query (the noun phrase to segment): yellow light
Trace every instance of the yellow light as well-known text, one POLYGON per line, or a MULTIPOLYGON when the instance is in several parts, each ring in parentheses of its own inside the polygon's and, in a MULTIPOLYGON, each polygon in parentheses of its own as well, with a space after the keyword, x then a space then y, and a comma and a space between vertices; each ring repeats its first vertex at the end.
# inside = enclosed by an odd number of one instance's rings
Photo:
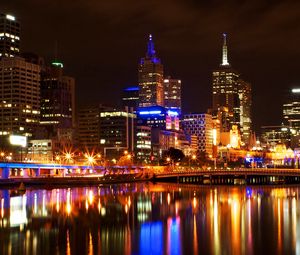
POLYGON ((168 156, 166 159, 167 162, 170 162, 171 160, 170 156, 169 158, 168 156))
POLYGON ((128 153, 127 157, 130 161, 131 158, 131 155, 129 154, 128 153))
POLYGON ((126 149, 124 152, 124 155, 127 155, 128 153, 128 151, 126 149))
POLYGON ((196 155, 192 155, 192 159, 195 160, 196 159, 196 155))

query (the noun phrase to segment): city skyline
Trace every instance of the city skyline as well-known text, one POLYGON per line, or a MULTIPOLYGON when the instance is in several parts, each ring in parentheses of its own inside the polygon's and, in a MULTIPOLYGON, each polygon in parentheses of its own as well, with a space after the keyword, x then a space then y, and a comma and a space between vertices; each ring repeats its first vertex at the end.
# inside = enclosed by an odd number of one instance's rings
POLYGON ((237 4, 235 0, 226 5, 217 2, 198 4, 192 2, 182 3, 178 1, 172 7, 173 14, 164 11, 167 3, 153 4, 148 14, 149 21, 145 22, 146 17, 135 17, 135 14, 143 10, 147 13, 147 5, 142 3, 135 8, 129 4, 126 8, 117 2, 114 7, 108 3, 94 3, 86 4, 81 2, 72 6, 72 11, 68 10, 68 1, 60 5, 46 1, 43 6, 33 1, 26 2, 26 6, 19 1, 4 3, 0 7, 4 11, 16 16, 22 22, 21 39, 22 37, 21 51, 31 51, 45 57, 49 61, 54 58, 56 41, 58 45, 58 56, 65 64, 66 72, 74 76, 77 82, 77 94, 83 95, 77 98, 79 105, 90 101, 114 104, 118 103, 123 88, 129 85, 137 85, 137 67, 139 58, 145 55, 148 33, 153 33, 156 48, 165 67, 165 74, 182 80, 183 100, 183 112, 204 112, 212 105, 211 92, 211 71, 220 65, 222 53, 222 32, 228 32, 228 61, 253 85, 253 122, 255 131, 259 131, 260 126, 265 125, 280 124, 282 120, 282 95, 299 82, 296 60, 298 55, 297 36, 300 32, 295 23, 298 12, 296 8, 299 4, 294 1, 282 4, 276 3, 269 7, 266 3, 255 2, 251 5, 243 4, 236 9, 236 18, 230 16, 237 4), (125 11, 116 19, 116 15, 123 7, 125 11), (55 8, 55 16, 51 13, 55 8), (217 22, 223 17, 223 22, 217 22), (101 91, 108 91, 104 95, 101 91), (158 20, 153 18, 158 15, 158 20), (212 25, 208 25, 210 20, 212 25))

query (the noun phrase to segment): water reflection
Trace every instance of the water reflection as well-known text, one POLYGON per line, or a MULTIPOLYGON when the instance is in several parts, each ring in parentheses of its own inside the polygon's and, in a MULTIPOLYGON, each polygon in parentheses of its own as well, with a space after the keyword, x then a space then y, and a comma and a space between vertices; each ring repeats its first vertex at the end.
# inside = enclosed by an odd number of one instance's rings
POLYGON ((298 209, 299 205, 299 189, 295 187, 214 187, 192 186, 169 184, 161 184, 157 185, 144 183, 95 187, 81 187, 61 189, 41 190, 35 189, 27 190, 25 194, 19 194, 11 190, 0 190, 0 254, 202 254, 278 254, 291 254, 300 252, 300 229, 298 209))

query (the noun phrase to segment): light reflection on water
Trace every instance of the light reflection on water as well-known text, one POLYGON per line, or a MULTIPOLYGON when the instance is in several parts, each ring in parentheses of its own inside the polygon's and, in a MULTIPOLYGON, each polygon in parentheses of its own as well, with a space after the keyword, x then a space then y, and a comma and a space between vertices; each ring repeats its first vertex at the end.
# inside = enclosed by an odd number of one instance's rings
POLYGON ((11 190, 0 190, 0 254, 156 254, 298 254, 300 249, 299 198, 299 187, 230 187, 226 186, 210 187, 167 184, 148 184, 144 183, 95 187, 78 187, 62 189, 41 190, 35 189, 27 190, 25 194, 15 193, 11 190))

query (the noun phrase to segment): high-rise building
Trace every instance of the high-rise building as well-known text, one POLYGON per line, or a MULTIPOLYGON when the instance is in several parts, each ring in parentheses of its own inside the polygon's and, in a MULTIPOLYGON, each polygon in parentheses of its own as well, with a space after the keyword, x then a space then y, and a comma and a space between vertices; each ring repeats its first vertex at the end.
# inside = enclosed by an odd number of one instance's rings
POLYGON ((232 126, 236 124, 242 133, 243 142, 248 143, 251 131, 251 84, 241 79, 239 73, 230 66, 228 59, 227 36, 224 32, 223 36, 222 59, 221 64, 219 68, 214 70, 212 74, 213 98, 213 106, 212 108, 214 117, 215 116, 221 115, 217 112, 221 111, 225 113, 226 111, 226 114, 220 114, 224 117, 226 115, 226 118, 221 121, 226 119, 229 123, 229 125, 222 125, 223 132, 229 132, 232 126), (224 112, 225 108, 227 110, 224 112))
POLYGON ((227 107, 229 112, 232 113, 233 118, 232 119, 231 124, 239 124, 240 120, 239 119, 240 111, 238 89, 238 84, 239 74, 235 70, 231 68, 231 66, 228 61, 227 42, 227 37, 224 32, 223 37, 222 62, 219 68, 213 71, 212 75, 213 89, 213 111, 216 112, 222 107, 227 107))
POLYGON ((19 24, 14 16, 7 14, 0 13, 0 57, 13 57, 19 55, 20 49, 20 24, 19 24))
POLYGON ((285 99, 285 103, 283 105, 283 116, 285 124, 291 128, 291 131, 293 135, 299 134, 300 132, 300 88, 293 88, 288 94, 285 99))
POLYGON ((242 141, 248 144, 251 134, 252 119, 251 116, 252 101, 251 84, 242 80, 243 79, 239 79, 238 83, 239 85, 238 91, 239 95, 240 107, 240 125, 242 136, 242 141))
POLYGON ((35 129, 39 124, 40 116, 40 66, 32 63, 26 62, 25 59, 18 57, 12 58, 2 58, 0 61, 0 143, 5 144, 7 140, 2 137, 12 134, 24 135, 30 137, 32 136, 35 129))
POLYGON ((195 114, 187 114, 183 116, 182 125, 183 125, 183 129, 187 136, 191 138, 196 136, 197 138, 197 149, 199 152, 203 152, 207 154, 207 156, 211 155, 212 157, 213 151, 213 122, 212 115, 204 113, 202 114, 197 113, 195 114))
POLYGON ((164 102, 165 106, 167 109, 176 111, 179 113, 181 113, 181 106, 182 108, 181 101, 181 80, 177 79, 174 79, 170 77, 168 77, 164 79, 164 102))
POLYGON ((148 42, 146 56, 141 59, 138 69, 139 94, 139 106, 143 107, 159 105, 160 106, 164 106, 164 99, 163 76, 163 66, 160 60, 156 55, 153 42, 152 35, 149 35, 149 40, 148 42))
POLYGON ((137 108, 139 103, 139 87, 137 86, 130 86, 132 87, 128 87, 124 89, 123 88, 122 102, 122 106, 124 107, 133 108, 133 109, 135 112, 137 108))
POLYGON ((58 129, 68 133, 73 131, 71 130, 76 126, 75 119, 75 80, 73 77, 65 76, 63 73, 63 64, 59 62, 53 62, 49 68, 42 74, 41 81, 41 119, 40 123, 47 129, 49 136, 56 136, 58 129))
POLYGON ((100 113, 103 112, 113 110, 113 108, 101 105, 89 105, 87 106, 79 107, 77 115, 77 142, 78 147, 91 151, 95 150, 99 150, 100 146, 100 113))
POLYGON ((122 151, 127 150, 133 153, 134 149, 134 141, 135 137, 134 136, 135 132, 134 131, 136 115, 128 111, 129 110, 115 110, 105 111, 100 113, 100 146, 103 151, 104 156, 116 156, 121 155, 122 151))

